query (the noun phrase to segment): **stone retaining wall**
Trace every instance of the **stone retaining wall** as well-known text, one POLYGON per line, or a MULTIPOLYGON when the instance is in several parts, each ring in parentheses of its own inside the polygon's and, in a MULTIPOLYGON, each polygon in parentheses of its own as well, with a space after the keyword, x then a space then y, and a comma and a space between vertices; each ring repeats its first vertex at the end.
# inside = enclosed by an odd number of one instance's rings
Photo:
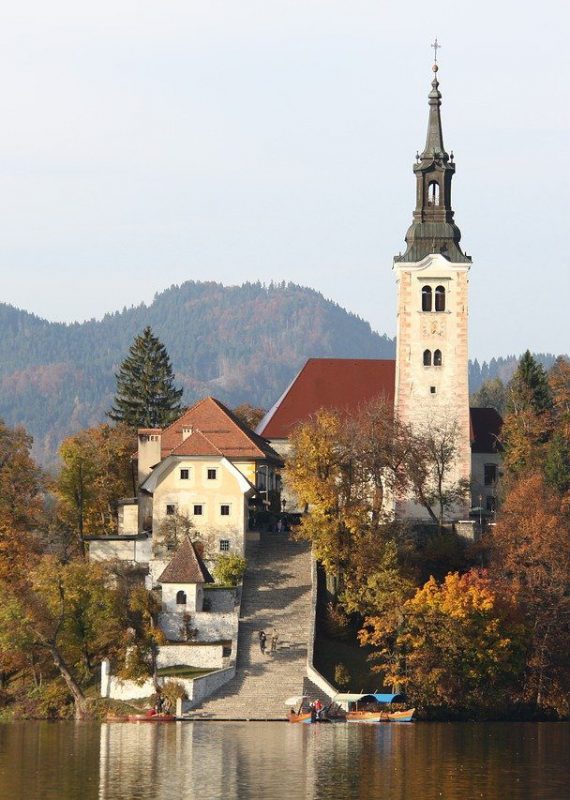
POLYGON ((157 661, 159 669, 161 668, 184 665, 199 668, 206 668, 219 669, 223 667, 223 644, 206 644, 202 645, 182 644, 180 645, 169 645, 161 646, 159 652, 157 661))

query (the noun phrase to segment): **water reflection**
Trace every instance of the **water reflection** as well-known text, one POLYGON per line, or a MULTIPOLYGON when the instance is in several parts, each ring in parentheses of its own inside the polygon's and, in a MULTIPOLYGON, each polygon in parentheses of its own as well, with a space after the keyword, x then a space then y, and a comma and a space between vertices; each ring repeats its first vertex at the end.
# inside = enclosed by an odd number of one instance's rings
POLYGON ((232 800, 298 800, 436 800, 564 800, 570 796, 570 724, 427 724, 366 726, 350 725, 295 726, 284 723, 180 723, 164 725, 45 723, 28 722, 0 725, 0 800, 232 800))
POLYGON ((392 725, 370 726, 348 725, 298 726, 276 723, 215 723, 199 722, 160 726, 107 724, 101 727, 100 800, 151 800, 228 798, 276 800, 294 797, 309 800, 389 798, 393 800, 424 798, 505 800, 562 800, 567 795, 570 776, 565 760, 570 738, 569 725, 392 725))

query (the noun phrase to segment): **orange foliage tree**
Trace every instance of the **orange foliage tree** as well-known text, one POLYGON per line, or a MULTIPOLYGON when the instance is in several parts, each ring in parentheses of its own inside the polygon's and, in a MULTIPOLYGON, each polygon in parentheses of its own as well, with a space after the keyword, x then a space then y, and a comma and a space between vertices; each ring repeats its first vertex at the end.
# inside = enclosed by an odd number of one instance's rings
POLYGON ((523 699, 541 708, 553 707, 563 714, 569 714, 570 666, 570 539, 568 518, 561 510, 561 497, 546 484, 543 475, 537 473, 520 479, 512 486, 505 499, 499 519, 491 538, 492 556, 491 573, 497 585, 516 602, 526 626, 529 641, 526 659, 524 685, 521 694, 523 699))
POLYGON ((450 710, 487 709, 505 702, 509 687, 515 682, 520 669, 521 632, 510 618, 510 613, 496 593, 487 575, 473 570, 465 574, 449 573, 441 584, 432 578, 403 604, 402 615, 397 628, 383 617, 367 617, 360 635, 361 643, 377 647, 377 659, 380 663, 374 668, 385 674, 387 682, 398 688, 405 688, 411 700, 423 708, 443 706, 450 710))

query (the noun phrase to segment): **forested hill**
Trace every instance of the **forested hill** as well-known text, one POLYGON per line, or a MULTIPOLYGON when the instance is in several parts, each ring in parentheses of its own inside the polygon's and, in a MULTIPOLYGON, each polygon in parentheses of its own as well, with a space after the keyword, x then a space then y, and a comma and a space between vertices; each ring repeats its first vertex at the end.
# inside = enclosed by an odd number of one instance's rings
MULTIPOLYGON (((495 378, 501 379, 503 383, 507 383, 515 372, 520 356, 516 355, 510 355, 505 357, 493 358, 488 362, 479 363, 477 359, 469 362, 469 382, 470 392, 476 392, 485 381, 495 378)), ((550 353, 534 353, 533 355, 537 361, 543 365, 546 370, 549 370, 555 362, 557 356, 550 353)))
POLYGON ((168 348, 178 382, 183 386, 185 404, 210 393, 232 406, 247 401, 267 408, 275 401, 308 357, 394 357, 394 341, 372 331, 369 324, 311 289, 290 284, 264 286, 259 283, 225 287, 214 282, 189 282, 169 288, 155 297, 154 301, 107 315, 102 319, 73 324, 51 323, 26 312, 0 303, 0 416, 9 424, 23 424, 35 438, 34 453, 45 465, 55 462, 58 444, 64 436, 83 427, 100 422, 111 403, 115 388, 115 373, 134 337, 148 324, 168 348))

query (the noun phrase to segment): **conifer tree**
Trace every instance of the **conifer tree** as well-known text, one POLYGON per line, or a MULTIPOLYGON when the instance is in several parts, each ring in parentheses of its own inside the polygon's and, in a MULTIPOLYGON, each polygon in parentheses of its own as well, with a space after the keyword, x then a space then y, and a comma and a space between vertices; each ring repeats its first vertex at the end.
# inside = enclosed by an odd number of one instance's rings
POLYGON ((528 349, 521 358, 511 381, 509 388, 508 411, 516 413, 526 410, 531 410, 538 414, 551 409, 553 405, 553 399, 546 372, 541 364, 535 359, 528 349))
POLYGON ((520 477, 524 474, 543 470, 547 444, 552 436, 552 426, 553 396, 544 367, 527 350, 522 357, 508 387, 507 412, 502 431, 502 441, 505 451, 504 464, 507 475, 520 477))
POLYGON ((113 421, 123 422, 132 427, 163 427, 171 423, 180 414, 180 400, 184 391, 175 387, 172 366, 166 349, 148 325, 141 335, 137 336, 130 348, 128 357, 124 360, 117 374, 117 391, 113 407, 108 414, 113 421))

